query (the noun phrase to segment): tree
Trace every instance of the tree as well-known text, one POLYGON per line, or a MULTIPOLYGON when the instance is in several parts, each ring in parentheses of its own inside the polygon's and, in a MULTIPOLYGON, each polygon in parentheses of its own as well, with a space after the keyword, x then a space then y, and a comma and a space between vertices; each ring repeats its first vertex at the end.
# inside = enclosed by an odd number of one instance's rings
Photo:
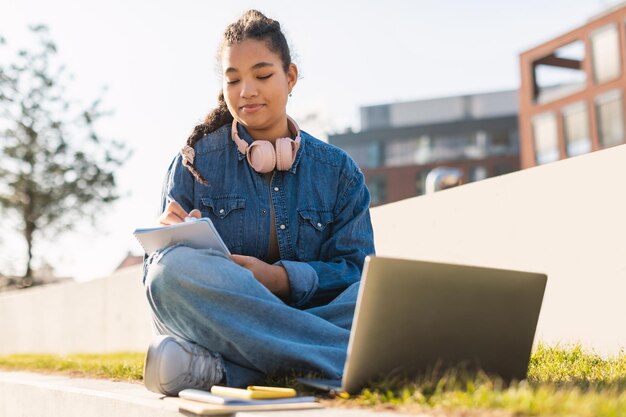
MULTIPOLYGON (((101 97, 86 106, 68 99, 66 91, 68 77, 63 66, 53 66, 52 59, 57 52, 56 44, 50 39, 47 27, 40 25, 29 28, 38 42, 32 50, 22 49, 18 51, 14 61, 6 66, 0 61, 0 207, 17 215, 21 223, 19 229, 27 244, 27 253, 24 278, 30 280, 32 273, 33 247, 44 231, 53 234, 71 230, 79 219, 90 218, 92 222, 105 205, 117 199, 115 170, 120 167, 130 154, 122 143, 102 138, 95 130, 96 121, 108 114, 101 110, 101 97)), ((0 35, 0 47, 6 48, 6 43, 0 35)))

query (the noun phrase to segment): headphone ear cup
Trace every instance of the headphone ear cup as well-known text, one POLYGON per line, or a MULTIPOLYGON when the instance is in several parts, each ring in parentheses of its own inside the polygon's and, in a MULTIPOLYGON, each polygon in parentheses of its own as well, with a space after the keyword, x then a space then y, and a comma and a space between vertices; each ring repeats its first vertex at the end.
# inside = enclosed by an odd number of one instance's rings
POLYGON ((267 173, 273 171, 276 165, 276 155, 273 145, 268 141, 257 140, 250 144, 247 150, 246 154, 248 162, 255 171, 261 173, 267 173))
POLYGON ((276 167, 278 170, 285 171, 290 169, 293 163, 294 158, 293 145, 293 140, 289 138, 278 138, 275 143, 276 153, 276 167))

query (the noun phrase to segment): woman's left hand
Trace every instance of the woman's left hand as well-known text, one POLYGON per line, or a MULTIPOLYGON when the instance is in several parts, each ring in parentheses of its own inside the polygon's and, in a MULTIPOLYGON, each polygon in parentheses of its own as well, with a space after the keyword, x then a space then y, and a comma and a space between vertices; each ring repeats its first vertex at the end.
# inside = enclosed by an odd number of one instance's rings
POLYGON ((239 265, 251 271, 255 278, 263 285, 280 298, 284 300, 288 299, 290 295, 290 288, 288 276, 286 270, 281 266, 271 265, 257 258, 251 256, 237 255, 230 255, 230 258, 239 265))

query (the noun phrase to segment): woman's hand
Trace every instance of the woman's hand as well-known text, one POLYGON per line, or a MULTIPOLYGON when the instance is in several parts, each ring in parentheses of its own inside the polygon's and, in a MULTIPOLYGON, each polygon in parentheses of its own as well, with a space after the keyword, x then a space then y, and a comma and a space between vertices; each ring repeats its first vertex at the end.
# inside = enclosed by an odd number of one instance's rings
POLYGON ((283 300, 288 300, 290 295, 290 288, 288 276, 286 270, 281 266, 277 266, 266 263, 255 257, 240 255, 230 255, 230 258, 239 265, 251 271, 256 279, 273 293, 283 300))
POLYGON ((201 218, 201 213, 199 210, 195 209, 188 213, 184 210, 180 204, 173 200, 166 206, 165 210, 158 219, 158 224, 162 226, 169 225, 184 222, 186 217, 191 217, 199 219, 201 218))

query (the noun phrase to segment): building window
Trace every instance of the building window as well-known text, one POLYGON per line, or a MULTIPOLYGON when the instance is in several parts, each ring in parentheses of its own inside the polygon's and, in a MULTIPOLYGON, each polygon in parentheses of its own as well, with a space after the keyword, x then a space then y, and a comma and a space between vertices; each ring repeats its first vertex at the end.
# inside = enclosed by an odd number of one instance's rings
POLYGON ((599 142, 602 147, 609 147, 620 144, 624 142, 623 107, 623 103, 621 90, 614 90, 596 97, 596 110, 598 130, 599 142))
POLYGON ((502 162, 494 165, 494 176, 498 176, 507 174, 515 171, 515 169, 512 164, 504 162, 502 162))
POLYGON ((534 98, 537 103, 545 103, 571 94, 584 88, 586 84, 586 75, 583 69, 582 63, 585 57, 585 45, 582 40, 578 40, 563 46, 557 49, 552 53, 533 62, 534 76, 534 98))
POLYGON ((465 147, 464 153, 466 158, 471 159, 482 159, 486 157, 487 153, 489 137, 488 133, 482 130, 476 132, 472 135, 470 140, 465 147))
POLYGON ((429 172, 428 170, 422 170, 424 171, 419 171, 416 175, 416 195, 421 195, 425 194, 425 184, 426 178, 429 172))
POLYGON ((562 112, 564 133, 567 156, 574 156, 583 154, 591 151, 591 142, 589 130, 587 106, 585 102, 579 102, 563 107, 562 112))
POLYGON ((379 166, 381 159, 379 143, 374 142, 369 144, 356 144, 343 146, 343 148, 354 160, 361 168, 375 168, 379 166))
POLYGON ((489 151, 489 155, 502 155, 514 153, 517 151, 516 147, 513 142, 509 130, 495 130, 490 132, 489 151))
POLYGON ((374 142, 366 145, 366 154, 365 167, 370 168, 375 168, 381 165, 381 147, 380 143, 374 142))
POLYGON ((376 175, 367 180, 366 184, 370 193, 371 200, 369 204, 373 205, 383 204, 386 200, 386 178, 380 175, 376 175))
POLYGON ((441 161, 447 161, 461 159, 465 159, 466 155, 467 149, 473 146, 473 139, 469 135, 457 134, 453 134, 447 135, 436 136, 433 141, 432 150, 432 162, 441 161))
POLYGON ((389 127, 391 125, 390 120, 390 105, 380 105, 376 106, 365 107, 361 108, 361 129, 366 130, 381 129, 389 127))
POLYGON ((469 173, 468 177, 470 182, 479 181, 487 178, 487 171, 486 167, 480 165, 478 166, 474 166, 469 169, 469 173))
POLYGON ((591 42, 593 75, 595 83, 602 83, 613 80, 619 77, 621 70, 620 61, 619 37, 617 24, 610 24, 594 31, 590 36, 591 42))
POLYGON ((411 165, 415 163, 415 157, 418 147, 418 142, 414 139, 409 140, 397 140, 388 142, 385 147, 385 166, 396 166, 411 165))
POLYGON ((417 146, 414 161, 417 164, 425 164, 431 161, 432 157, 432 142, 430 136, 426 135, 421 135, 417 140, 417 146))
POLYGON ((532 119, 534 143, 535 147, 535 155, 537 164, 543 164, 555 161, 559 159, 558 140, 557 120, 553 112, 548 112, 539 114, 532 119))
POLYGON ((520 141, 519 132, 517 128, 515 128, 509 130, 509 135, 511 143, 511 154, 517 154, 519 153, 519 149, 520 141))

